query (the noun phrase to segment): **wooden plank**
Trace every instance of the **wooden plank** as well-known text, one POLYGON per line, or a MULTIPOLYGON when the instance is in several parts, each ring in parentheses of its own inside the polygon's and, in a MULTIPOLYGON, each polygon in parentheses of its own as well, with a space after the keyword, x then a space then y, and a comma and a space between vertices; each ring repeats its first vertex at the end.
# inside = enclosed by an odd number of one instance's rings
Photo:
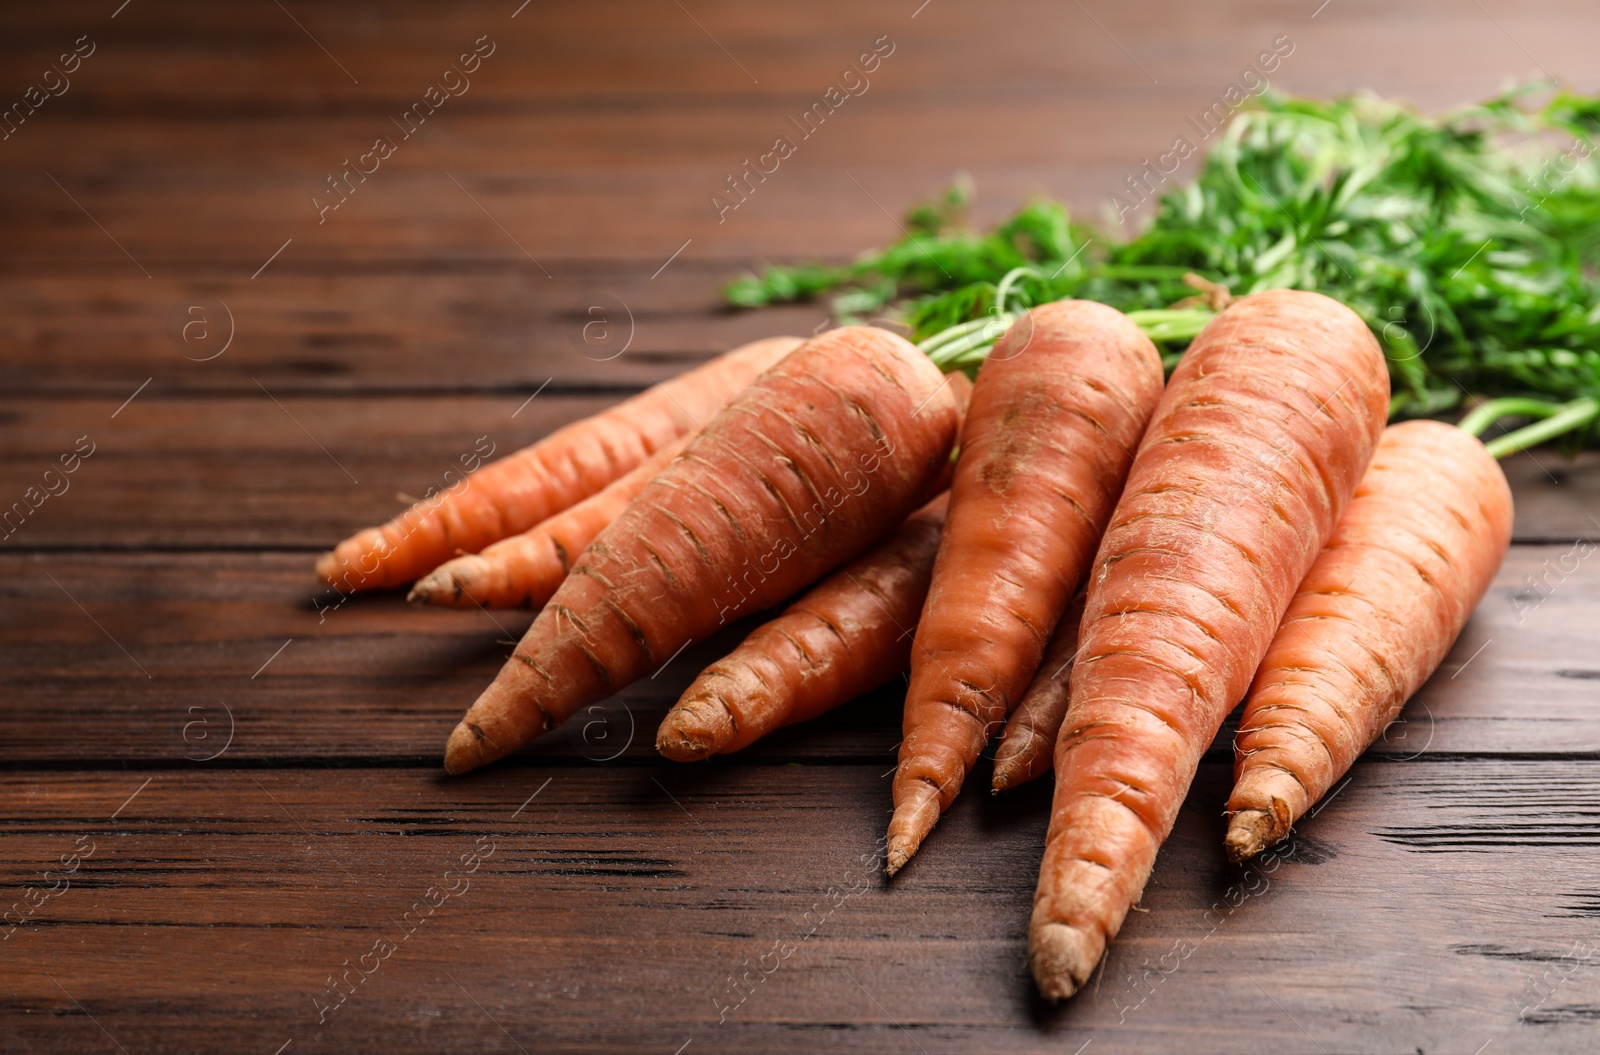
MULTIPOLYGON (((466 394, 431 398, 389 394, 279 397, 271 385, 257 386, 255 393, 194 399, 167 395, 165 372, 129 402, 140 381, 113 398, 0 398, 0 510, 42 485, 42 474, 86 435, 96 451, 68 481, 71 490, 44 503, 5 543, 15 548, 328 547, 351 532, 399 513, 396 493, 417 495, 450 482, 444 475, 486 437, 498 457, 614 402, 614 397, 534 395, 548 375, 540 362, 529 369, 520 388, 507 394, 466 394)), ((1533 456, 1560 479, 1553 483, 1533 464, 1510 463, 1518 482, 1517 538, 1539 541, 1591 537, 1599 527, 1590 520, 1600 488, 1600 457, 1590 454, 1570 466, 1548 451, 1533 456)), ((618 379, 638 377, 626 368, 618 368, 618 379)))
MULTIPOLYGON (((866 44, 887 32, 905 49, 896 53, 898 83, 919 89, 1020 84, 1091 84, 1126 89, 1151 83, 1107 35, 1123 41, 1161 85, 1196 84, 1216 92, 1216 73, 1253 57, 1263 41, 1288 31, 1308 49, 1302 59, 1320 76, 1341 77, 1351 86, 1405 80, 1479 79, 1487 92, 1498 89, 1490 71, 1532 65, 1482 12, 1443 0, 1431 0, 1387 8, 1355 2, 1312 21, 1313 7, 1289 10, 1268 0, 1213 5, 1204 12, 1166 5, 1150 10, 1092 3, 1083 10, 1037 0, 991 4, 980 10, 953 4, 919 10, 885 0, 857 4, 834 0, 791 11, 709 1, 686 12, 660 4, 549 5, 534 19, 509 17, 516 5, 392 3, 296 14, 304 30, 271 5, 236 12, 192 1, 128 10, 112 21, 102 6, 63 2, 15 27, 2 44, 18 82, 85 32, 100 45, 58 105, 78 111, 187 113, 265 108, 315 115, 333 106, 386 106, 415 94, 470 42, 487 33, 497 45, 465 99, 618 99, 671 91, 693 98, 763 96, 810 92, 866 44), (1439 46, 1420 54, 1405 45, 1422 31, 1439 46), (996 25, 1027 26, 1028 32, 995 33, 996 25), (338 61, 318 49, 311 32, 338 61)), ((1595 11, 1581 0, 1544 1, 1495 11, 1502 25, 1554 71, 1584 70, 1582 42, 1595 26, 1595 11)))
POLYGON ((720 1050, 1069 1052, 1090 1049, 1211 1053, 1394 1050, 1396 1038, 1425 1051, 1584 1051, 1600 983, 1592 957, 1594 817, 1567 804, 1600 795, 1600 762, 1366 763, 1269 870, 1228 868, 1220 849, 1227 766, 1207 764, 1097 984, 1056 1011, 1035 1004, 1025 966, 1025 930, 1049 799, 1043 786, 1005 799, 963 796, 901 878, 887 885, 875 869, 888 783, 868 766, 794 766, 776 783, 765 768, 510 769, 444 782, 431 770, 7 773, 4 878, 12 898, 59 881, 39 875, 78 849, 77 872, 5 941, 8 987, 0 1028, 23 1050, 108 1051, 107 1034, 126 1050, 233 1050, 246 1029, 258 1050, 343 1051, 381 1033, 388 1051, 481 1051, 530 1050, 641 1052, 720 1050), (387 939, 393 944, 319 1027, 317 1001, 334 1004, 330 980, 387 939), (465 876, 475 846, 494 851, 465 876))
MULTIPOLYGON (((544 174, 522 166, 505 173, 459 172, 460 187, 443 171, 394 171, 381 181, 374 176, 322 225, 309 193, 325 180, 326 170, 307 173, 298 187, 287 187, 283 176, 252 173, 221 180, 205 173, 126 170, 83 176, 56 174, 97 221, 92 223, 48 178, 36 172, 0 174, 0 195, 14 206, 6 273, 103 274, 170 279, 249 278, 292 239, 270 268, 275 273, 328 274, 379 261, 384 269, 423 269, 439 262, 492 259, 529 276, 562 273, 569 263, 622 262, 649 277, 681 249, 676 262, 699 260, 740 267, 755 259, 842 258, 898 237, 897 216, 906 206, 942 193, 957 172, 951 164, 913 165, 885 156, 869 156, 846 168, 783 168, 722 223, 711 199, 743 152, 736 157, 705 160, 693 167, 544 174), (133 259, 106 237, 108 231, 133 259)), ((964 164, 984 196, 974 222, 991 225, 1039 192, 1065 199, 1097 219, 1137 159, 1096 165, 991 165, 971 158, 964 164)), ((1170 136, 1152 145, 1166 149, 1170 136)))
POLYGON ((480 27, 508 19, 484 7, 437 26, 432 11, 373 17, 350 34, 351 53, 374 59, 366 87, 351 83, 279 13, 264 9, 248 24, 180 13, 136 31, 136 12, 84 67, 77 87, 17 131, 1 161, 15 268, 133 273, 134 266, 168 278, 204 267, 249 274, 292 238, 280 269, 379 257, 421 263, 466 255, 526 262, 505 231, 541 260, 624 258, 651 270, 686 241, 685 260, 852 253, 894 231, 860 186, 892 211, 939 188, 956 168, 972 167, 984 188, 1006 206, 1034 191, 1050 191, 1097 215, 1131 169, 1187 131, 1182 117, 1209 103, 1259 49, 1287 29, 1301 34, 1279 84, 1315 94, 1371 86, 1438 106, 1494 91, 1506 62, 1527 60, 1516 40, 1535 41, 1549 66, 1582 55, 1580 26, 1594 23, 1595 12, 1570 0, 1514 22, 1515 41, 1479 12, 1436 3, 1413 15, 1388 14, 1388 33, 1284 14, 1264 3, 1231 5, 1227 17, 1181 17, 1183 47, 1154 47, 1142 60, 1105 45, 1105 32, 1158 40, 1178 31, 1170 16, 1103 12, 1110 25, 1094 25, 1090 12, 1027 4, 1011 15, 1041 28, 992 49, 964 47, 965 38, 994 24, 979 14, 931 12, 915 23, 897 8, 849 6, 800 53, 783 23, 725 8, 713 16, 768 74, 767 87, 743 84, 736 65, 677 10, 627 8, 628 33, 604 23, 617 59, 599 64, 573 43, 597 28, 587 17, 566 16, 555 34, 507 37, 504 59, 357 190, 328 226, 310 202, 331 169, 392 127, 384 113, 407 103, 439 66, 449 25, 480 27), (835 117, 727 223, 719 223, 710 197, 745 156, 765 148, 871 33, 903 26, 905 37, 868 94, 835 117), (125 116, 157 107, 183 121, 179 152, 125 116), (218 93, 193 91, 196 52, 217 65, 218 93), (1407 28, 1426 24, 1439 47, 1420 65, 1407 28), (618 84, 634 95, 596 106, 595 86, 618 84), (444 174, 454 168, 494 219, 482 214, 444 174), (241 55, 237 36, 264 32, 270 47, 241 55), (95 222, 40 171, 51 170, 95 222), (96 225, 113 232, 134 259, 128 261, 96 225), (541 48, 584 68, 576 77, 541 48), (149 82, 155 97, 141 100, 130 86, 149 82), (626 60, 634 51, 654 57, 644 67, 626 60))
POLYGON ((305 276, 286 273, 195 282, 144 278, 24 277, 0 285, 0 361, 5 364, 8 396, 93 393, 121 399, 154 374, 153 392, 272 392, 277 395, 358 389, 422 392, 535 388, 549 380, 552 393, 576 386, 617 391, 640 389, 750 340, 786 332, 806 336, 829 319, 825 303, 737 313, 726 308, 719 290, 740 268, 676 266, 653 281, 645 272, 616 267, 570 268, 553 280, 494 264, 459 273, 305 276))
MULTIPOLYGON (((784 136, 795 148, 756 190, 757 197, 789 181, 789 170, 849 169, 903 158, 953 171, 975 163, 1038 166, 1042 164, 1137 167, 1143 157, 1166 152, 1180 134, 1202 148, 1211 143, 1184 118, 1204 113, 1215 95, 1248 61, 1218 69, 1214 83, 1106 93, 1104 79, 1079 84, 938 94, 893 89, 895 55, 874 76, 884 87, 870 88, 821 122, 803 117, 815 100, 800 96, 686 100, 660 95, 606 105, 551 105, 538 100, 477 105, 469 94, 422 124, 407 118, 403 99, 385 111, 318 115, 225 113, 180 121, 196 144, 182 169, 248 187, 263 170, 281 174, 274 182, 278 195, 291 195, 317 220, 312 194, 336 204, 326 181, 383 137, 392 141, 389 156, 362 162, 368 176, 344 179, 350 204, 329 211, 327 223, 341 222, 371 190, 401 172, 453 171, 465 184, 467 175, 533 172, 545 177, 594 175, 611 169, 644 183, 666 170, 690 169, 709 181, 702 190, 728 197, 724 178, 784 136), (959 134, 929 137, 925 116, 935 101, 940 119, 959 134), (1058 130, 1056 135, 1025 134, 1040 127, 1058 130)), ((67 186, 73 176, 99 189, 159 167, 144 126, 114 114, 76 117, 32 136, 17 132, 0 172, 36 175, 45 166, 67 186)), ((1438 105, 1459 105, 1461 88, 1452 83, 1438 105)), ((1295 78, 1297 92, 1317 95, 1316 86, 1295 78)), ((818 76, 818 95, 829 81, 818 76)))
POLYGON ((1547 448, 1508 457, 1502 463, 1515 497, 1515 535, 1522 541, 1547 541, 1561 539, 1596 539, 1600 534, 1600 452, 1589 450, 1569 459, 1547 448))
MULTIPOLYGON (((308 553, 40 554, 0 556, 0 655, 19 705, 2 714, 0 731, 11 765, 184 764, 226 750, 226 764, 308 761, 373 765, 435 764, 449 729, 495 672, 529 622, 529 614, 409 610, 396 594, 347 601, 311 581, 308 553), (93 737, 63 736, 63 730, 97 730, 93 737)), ((1592 701, 1600 667, 1586 657, 1590 630, 1600 623, 1600 570, 1571 545, 1515 547, 1490 592, 1442 668, 1372 751, 1389 758, 1489 753, 1600 755, 1600 720, 1592 701)), ((530 759, 583 767, 601 759, 652 760, 655 725, 699 670, 733 646, 753 622, 693 647, 657 675, 582 713, 531 751, 530 759)), ((796 759, 844 759, 891 768, 900 736, 901 682, 815 723, 785 732, 726 764, 774 764, 796 759)), ((1225 758, 1233 735, 1229 727, 1213 750, 1225 758)))

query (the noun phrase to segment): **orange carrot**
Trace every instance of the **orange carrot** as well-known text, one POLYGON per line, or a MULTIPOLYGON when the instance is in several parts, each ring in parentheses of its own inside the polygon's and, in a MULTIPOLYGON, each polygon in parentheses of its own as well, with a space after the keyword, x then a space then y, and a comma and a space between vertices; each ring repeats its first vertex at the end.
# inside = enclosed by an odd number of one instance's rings
POLYGON ((1035 779, 1051 769, 1054 745, 1067 711, 1071 670, 1077 654, 1084 595, 1080 593, 1069 606, 1059 623, 1032 683, 1008 720, 996 751, 991 790, 996 793, 1035 779))
POLYGON ((1232 859, 1246 860, 1287 835, 1292 825, 1328 791, 1438 667, 1491 582, 1510 544, 1513 500, 1503 472, 1479 440, 1455 427, 1432 421, 1412 421, 1389 428, 1330 541, 1299 588, 1257 674, 1246 701, 1236 745, 1235 786, 1228 805, 1231 818, 1225 844, 1232 859))
POLYGON ((779 616, 751 633, 734 651, 705 670, 677 702, 657 730, 657 749, 672 761, 689 762, 741 749, 780 727, 812 719, 894 678, 906 665, 916 622, 928 589, 948 498, 943 494, 906 520, 887 541, 826 577, 779 616))
POLYGON ((554 594, 575 560, 593 539, 622 512, 653 477, 676 457, 692 438, 693 433, 667 445, 601 491, 520 534, 495 542, 480 552, 452 559, 419 580, 408 594, 408 601, 433 606, 503 608, 539 608, 554 594))
POLYGON ((883 538, 923 501, 948 460, 959 426, 958 404, 947 381, 916 347, 887 331, 850 326, 811 339, 744 391, 591 543, 500 672, 449 736, 445 769, 457 774, 497 759, 562 722, 578 709, 669 663, 690 642, 704 638, 728 621, 779 602, 883 538))
POLYGON ((420 502, 382 526, 362 530, 317 560, 316 573, 325 583, 350 591, 397 586, 417 578, 459 553, 474 553, 491 543, 523 531, 600 490, 673 441, 699 427, 762 372, 799 345, 799 339, 783 337, 753 342, 652 388, 594 416, 561 428, 542 440, 476 471, 448 489, 420 502))
POLYGON ((1144 887, 1160 845, 1170 831, 1205 747, 1247 688, 1297 587, 1321 551, 1368 464, 1384 425, 1389 390, 1384 358, 1371 332, 1354 312, 1316 293, 1276 290, 1243 297, 1217 316, 1196 339, 1177 366, 1140 448, 1090 574, 1067 718, 1056 743, 1053 808, 1030 927, 1030 961, 1035 980, 1047 998, 1069 997, 1085 982, 1144 887))
POLYGON ((1024 693, 1059 620, 1092 557, 1162 387, 1161 360, 1152 342, 1125 316, 1108 306, 1086 301, 1061 301, 1033 309, 1007 331, 980 369, 963 433, 946 526, 911 656, 911 672, 888 837, 887 871, 891 876, 903 866, 952 802, 987 741, 1024 693))

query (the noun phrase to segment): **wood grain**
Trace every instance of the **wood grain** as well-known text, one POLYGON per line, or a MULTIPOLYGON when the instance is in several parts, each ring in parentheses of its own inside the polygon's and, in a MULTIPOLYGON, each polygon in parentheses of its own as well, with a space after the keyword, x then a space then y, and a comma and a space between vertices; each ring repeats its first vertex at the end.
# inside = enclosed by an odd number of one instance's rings
POLYGON ((1600 763, 1428 760, 1365 764, 1268 871, 1230 869, 1220 849, 1227 768, 1207 763, 1098 984, 1059 1010, 1036 1005, 1024 969, 1025 924, 1049 801, 1044 787, 1002 800, 962 796, 905 875, 885 884, 874 865, 888 783, 873 766, 762 767, 499 769, 465 780, 443 780, 432 770, 141 771, 0 776, 8 800, 6 885, 18 891, 86 836, 94 854, 3 946, 11 995, 0 1016, 18 1046, 98 1050, 109 1045, 85 1012, 129 1051, 167 1049, 163 1037, 178 1029, 207 1050, 247 1029, 260 1050, 344 1051, 382 1035, 385 1051, 501 1051, 532 1050, 642 1052, 717 1050, 1073 1052, 1092 1039, 1109 1049, 1245 1052, 1480 1049, 1579 1051, 1588 1040, 1600 976, 1573 951, 1592 948, 1593 883, 1585 862, 1600 839, 1593 817, 1551 800, 1552 787, 1578 798, 1600 795, 1600 763), (316 998, 332 1004, 328 980, 384 939, 396 947, 319 1027, 316 998), (470 877, 457 874, 476 845, 494 848, 470 877), (743 1000, 731 979, 750 974, 743 1000))
POLYGON ((533 389, 549 380, 551 395, 567 389, 631 393, 745 342, 786 332, 806 336, 830 320, 824 303, 751 312, 727 310, 717 291, 741 269, 676 265, 656 278, 610 266, 574 267, 551 279, 480 260, 463 260, 454 269, 442 261, 423 274, 346 274, 314 277, 287 273, 197 281, 31 276, 0 284, 0 355, 7 365, 7 396, 96 393, 120 401, 153 375, 152 393, 242 393, 261 399, 261 385, 278 396, 340 391, 428 393, 533 389))

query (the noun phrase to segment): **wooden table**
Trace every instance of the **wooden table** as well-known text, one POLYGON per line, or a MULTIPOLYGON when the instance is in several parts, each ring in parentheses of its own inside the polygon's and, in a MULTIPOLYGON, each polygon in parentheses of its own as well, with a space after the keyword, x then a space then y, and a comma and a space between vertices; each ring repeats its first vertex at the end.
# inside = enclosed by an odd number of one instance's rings
POLYGON ((980 224, 1042 190, 1091 213, 1280 36, 1293 44, 1272 82, 1315 95, 1368 87, 1436 107, 1487 95, 1510 77, 1591 71, 1600 11, 1586 0, 1158 4, 889 2, 341 5, 97 1, 30 5, 7 15, 0 104, 52 89, 0 145, 0 503, 58 490, 7 530, 0 553, 5 901, 18 903, 0 949, 0 1049, 45 1052, 1069 1052, 1592 1052, 1600 1010, 1599 570, 1582 538, 1600 530, 1600 459, 1516 458, 1517 546, 1444 668, 1269 868, 1230 869, 1220 852, 1229 734, 1212 749, 1143 900, 1089 991, 1056 1010, 1039 1003, 1026 973, 1024 932, 1046 818, 1048 781, 997 800, 970 789, 892 887, 866 868, 886 821, 899 699, 891 689, 731 759, 693 767, 664 764, 650 746, 660 713, 727 639, 702 647, 513 760, 462 780, 441 777, 443 737, 529 621, 527 615, 409 611, 397 595, 337 602, 309 577, 313 554, 426 489, 480 442, 505 452, 749 337, 818 327, 820 305, 736 315, 719 307, 717 284, 763 258, 844 257, 896 235, 895 215, 964 169, 976 178, 980 224), (791 125, 861 52, 892 47, 864 90, 805 139, 791 125), (798 148, 735 209, 714 204, 728 177, 784 135, 798 148), (64 89, 49 64, 77 48, 64 89), (613 330, 579 337, 597 307, 613 330))

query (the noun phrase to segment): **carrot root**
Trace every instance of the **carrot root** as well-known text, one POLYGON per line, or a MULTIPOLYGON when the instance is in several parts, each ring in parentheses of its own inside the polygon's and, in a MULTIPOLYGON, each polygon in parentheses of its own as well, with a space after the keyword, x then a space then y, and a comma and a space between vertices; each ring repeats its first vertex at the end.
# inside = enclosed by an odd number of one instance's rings
POLYGON ((948 498, 943 493, 905 521, 887 541, 821 580, 776 618, 753 631, 736 649, 701 673, 662 722, 657 735, 657 749, 671 760, 688 762, 743 748, 782 726, 810 720, 890 680, 908 664, 911 633, 926 596, 948 498))
POLYGON ((996 752, 991 787, 993 794, 1035 779, 1051 769, 1054 746, 1069 705, 1070 672, 1077 655, 1084 596, 1080 593, 1062 617, 1033 682, 1009 719, 996 752))
POLYGON ((657 750, 672 761, 689 762, 704 760, 725 749, 739 732, 729 706, 713 695, 679 700, 657 732, 657 750))
POLYGON ((1160 847, 1170 832, 1205 749, 1229 710, 1243 698, 1300 583, 1320 553, 1363 475, 1385 424, 1389 380, 1381 349, 1366 324, 1353 311, 1320 294, 1275 289, 1242 298, 1220 313, 1194 341, 1174 372, 1142 441, 1088 577, 1079 655, 1071 675, 1068 712, 1055 746, 1056 787, 1030 927, 1030 962, 1040 991, 1053 998, 1069 996, 1085 983, 1145 887, 1160 847))
POLYGON ((814 337, 747 388, 589 545, 496 677, 452 732, 446 748, 445 769, 457 774, 495 760, 668 662, 684 647, 745 615, 774 605, 853 558, 889 533, 925 499, 947 464, 960 423, 960 408, 944 377, 920 350, 889 331, 849 326, 814 337))
POLYGON ((936 785, 923 780, 897 787, 895 808, 888 830, 885 873, 892 878, 915 854, 941 816, 941 789, 936 785))
POLYGON ((1510 543, 1513 515, 1511 494, 1502 471, 1482 442, 1457 427, 1418 419, 1387 428, 1368 469, 1330 539, 1298 589, 1257 672, 1245 703, 1236 745, 1235 786, 1228 803, 1231 818, 1225 846, 1234 860, 1246 860, 1288 835, 1293 825, 1333 786, 1438 667, 1488 588, 1510 543))
POLYGON ((1094 941, 1085 930, 1059 923, 1049 923, 1030 932, 1030 966, 1042 994, 1053 1001, 1071 998, 1086 982, 1105 952, 1105 945, 1094 941))
MULTIPOLYGON (((1287 807, 1282 799, 1268 794, 1273 804, 1273 810, 1247 809, 1236 812, 1230 817, 1224 845, 1230 858, 1234 863, 1243 863, 1288 836, 1291 827, 1287 807)), ((1253 788, 1252 798, 1261 798, 1261 791, 1253 788)))
POLYGON ((442 565, 417 582, 408 595, 408 601, 425 605, 470 608, 537 608, 550 599, 568 573, 571 564, 600 532, 606 528, 659 471, 672 462, 699 430, 697 425, 690 434, 665 446, 600 491, 524 532, 495 542, 480 553, 461 556, 442 565))
POLYGON ((597 492, 720 410, 756 377, 802 343, 784 336, 752 342, 658 385, 596 415, 559 429, 536 443, 483 466, 461 462, 471 472, 448 489, 425 498, 385 524, 357 532, 317 559, 316 574, 329 585, 349 592, 398 586, 415 580, 460 553, 476 553, 489 544, 526 530, 597 492))
POLYGON ((1028 689, 1057 624, 1078 586, 1116 501, 1140 438, 1161 394, 1161 357, 1150 340, 1121 312, 1099 303, 1066 299, 1033 309, 1005 333, 981 368, 974 389, 951 490, 950 510, 913 649, 889 836, 891 866, 915 853, 942 811, 950 807, 985 746, 1028 689))

